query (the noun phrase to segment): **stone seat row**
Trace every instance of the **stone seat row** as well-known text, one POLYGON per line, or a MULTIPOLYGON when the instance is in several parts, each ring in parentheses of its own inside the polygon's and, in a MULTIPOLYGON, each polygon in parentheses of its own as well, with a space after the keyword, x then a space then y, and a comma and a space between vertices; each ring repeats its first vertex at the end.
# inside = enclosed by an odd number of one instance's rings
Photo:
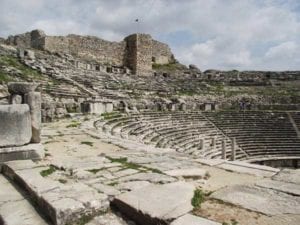
POLYGON ((205 113, 206 116, 221 130, 229 137, 235 137, 239 146, 251 157, 270 156, 275 156, 284 154, 292 156, 300 154, 300 139, 298 138, 294 128, 286 112, 277 112, 273 113, 267 112, 249 112, 245 113, 241 112, 220 112, 218 113, 205 113))
MULTIPOLYGON (((197 155, 204 155, 212 157, 221 157, 222 153, 222 140, 227 140, 226 146, 228 156, 230 156, 231 144, 229 139, 199 112, 191 113, 156 113, 149 112, 139 114, 135 113, 128 116, 122 116, 108 120, 103 126, 104 130, 115 136, 127 139, 134 140, 144 143, 153 145, 161 148, 172 148, 182 152, 197 155), (218 140, 214 146, 211 146, 212 139, 218 140)), ((244 152, 241 156, 245 157, 244 152)))

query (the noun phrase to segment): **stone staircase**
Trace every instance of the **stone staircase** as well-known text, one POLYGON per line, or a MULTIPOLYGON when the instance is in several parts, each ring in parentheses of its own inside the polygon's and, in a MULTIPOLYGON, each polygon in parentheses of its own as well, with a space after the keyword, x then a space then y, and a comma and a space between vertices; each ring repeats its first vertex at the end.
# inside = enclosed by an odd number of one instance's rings
POLYGON ((75 224, 83 220, 88 217, 94 216, 108 209, 109 203, 107 195, 100 193, 96 190, 82 183, 65 184, 42 177, 40 172, 49 170, 49 167, 39 165, 29 160, 13 161, 4 163, 2 167, 2 173, 0 177, 1 186, 0 191, 0 216, 4 225, 18 225, 22 223, 22 225, 41 225, 52 224, 56 225, 75 224), (12 215, 10 210, 15 211, 12 215), (44 215, 43 219, 40 215, 44 215))

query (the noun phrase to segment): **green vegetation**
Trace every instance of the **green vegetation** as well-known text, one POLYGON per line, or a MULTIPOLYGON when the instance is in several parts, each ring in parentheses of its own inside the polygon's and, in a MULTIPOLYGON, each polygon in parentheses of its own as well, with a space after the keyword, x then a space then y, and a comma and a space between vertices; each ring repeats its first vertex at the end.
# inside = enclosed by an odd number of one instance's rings
POLYGON ((115 118, 121 117, 121 114, 118 112, 111 112, 109 113, 102 113, 101 116, 106 120, 112 119, 115 118))
POLYGON ((78 127, 82 124, 81 123, 76 121, 71 121, 73 122, 65 127, 68 128, 73 128, 78 127))
POLYGON ((34 70, 24 65, 16 58, 12 56, 0 56, 0 76, 0 82, 4 82, 15 81, 19 79, 28 81, 33 80, 40 80, 43 78, 40 72, 36 70, 34 70), (6 70, 1 69, 3 67, 12 68, 10 69, 14 70, 13 75, 9 74, 6 70))
POLYGON ((50 169, 42 170, 40 173, 42 177, 46 177, 50 175, 56 171, 56 168, 55 167, 51 165, 49 168, 50 169))
POLYGON ((222 225, 238 225, 238 223, 235 219, 231 219, 231 223, 223 222, 222 225))
POLYGON ((84 144, 92 147, 93 146, 93 142, 87 141, 82 141, 81 144, 84 144))
POLYGON ((126 157, 122 158, 116 158, 108 157, 107 155, 106 159, 107 158, 112 162, 114 162, 122 164, 123 169, 133 169, 141 171, 149 171, 155 173, 163 174, 163 172, 157 169, 153 168, 151 168, 134 163, 130 162, 128 162, 128 159, 126 157))
POLYGON ((160 71, 169 72, 174 72, 176 70, 180 70, 185 69, 187 68, 183 65, 178 63, 174 63, 162 64, 153 63, 152 65, 152 69, 160 71))
POLYGON ((115 186, 119 184, 116 180, 115 182, 112 182, 107 185, 111 186, 115 186))
POLYGON ((201 205, 205 200, 205 194, 201 189, 197 189, 194 191, 194 195, 191 201, 191 203, 195 210, 196 209, 197 209, 201 207, 201 205))

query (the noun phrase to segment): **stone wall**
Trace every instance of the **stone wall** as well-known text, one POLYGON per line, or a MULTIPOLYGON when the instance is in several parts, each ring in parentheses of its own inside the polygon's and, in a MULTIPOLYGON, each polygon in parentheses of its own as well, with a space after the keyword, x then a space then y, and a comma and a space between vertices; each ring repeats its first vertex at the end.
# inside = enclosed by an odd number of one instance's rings
POLYGON ((120 66, 123 65, 126 44, 124 41, 120 42, 110 42, 96 37, 88 36, 69 35, 67 36, 49 36, 45 37, 45 44, 43 49, 52 52, 60 52, 70 54, 88 60, 94 60, 100 63, 120 66))
POLYGON ((152 59, 153 63, 162 64, 166 64, 174 62, 174 57, 171 51, 171 50, 167 44, 159 42, 160 41, 152 40, 152 59))
POLYGON ((34 48, 51 52, 56 52, 70 54, 83 59, 86 60, 94 61, 101 64, 119 66, 124 66, 130 68, 136 74, 150 74, 152 71, 152 61, 159 64, 166 64, 174 61, 173 55, 168 45, 152 39, 151 35, 143 34, 134 34, 127 37, 122 42, 112 42, 101 39, 97 37, 91 36, 67 35, 69 36, 46 36, 44 32, 40 30, 35 30, 22 34, 8 37, 6 44, 15 45, 22 48, 34 48))

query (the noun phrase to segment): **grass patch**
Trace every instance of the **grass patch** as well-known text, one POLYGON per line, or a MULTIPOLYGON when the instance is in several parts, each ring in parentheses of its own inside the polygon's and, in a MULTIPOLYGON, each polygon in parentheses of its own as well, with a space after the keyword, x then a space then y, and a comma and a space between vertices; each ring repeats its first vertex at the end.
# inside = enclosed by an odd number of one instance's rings
POLYGON ((112 162, 114 162, 122 164, 123 169, 120 170, 128 169, 132 169, 142 171, 144 170, 153 172, 154 173, 164 174, 163 173, 163 172, 157 169, 153 168, 151 168, 134 163, 130 162, 127 161, 129 160, 125 157, 121 158, 116 158, 108 157, 107 155, 106 159, 107 158, 112 162))
POLYGON ((176 70, 181 70, 185 68, 187 68, 183 65, 178 63, 174 63, 162 64, 153 63, 152 65, 152 69, 160 71, 171 72, 175 71, 176 70))
POLYGON ((50 166, 49 169, 43 170, 40 172, 40 174, 42 177, 46 177, 50 175, 56 171, 56 168, 54 166, 50 166))
POLYGON ((194 195, 191 201, 191 203, 195 210, 196 209, 197 209, 201 207, 201 205, 205 200, 205 194, 201 189, 197 189, 194 191, 194 195))
POLYGON ((0 56, 0 81, 5 82, 7 82, 17 80, 16 78, 20 78, 23 80, 29 81, 32 80, 42 80, 43 78, 42 74, 38 71, 30 68, 23 64, 18 60, 18 58, 11 56, 0 56), (5 71, 4 72, 1 68, 1 66, 14 68, 19 71, 20 71, 20 73, 11 75, 5 71))
POLYGON ((93 146, 93 142, 87 141, 82 141, 81 144, 87 145, 92 147, 93 146))
POLYGON ((107 185, 111 186, 115 186, 119 184, 116 180, 115 182, 112 182, 107 185))
POLYGON ((75 121, 71 121, 73 122, 65 127, 68 128, 75 128, 80 126, 81 124, 82 123, 75 121))
POLYGON ((231 219, 231 223, 223 222, 222 225, 238 225, 238 223, 235 219, 231 219))
POLYGON ((107 120, 120 117, 123 116, 118 112, 111 112, 107 113, 102 113, 101 116, 106 120, 107 120))

